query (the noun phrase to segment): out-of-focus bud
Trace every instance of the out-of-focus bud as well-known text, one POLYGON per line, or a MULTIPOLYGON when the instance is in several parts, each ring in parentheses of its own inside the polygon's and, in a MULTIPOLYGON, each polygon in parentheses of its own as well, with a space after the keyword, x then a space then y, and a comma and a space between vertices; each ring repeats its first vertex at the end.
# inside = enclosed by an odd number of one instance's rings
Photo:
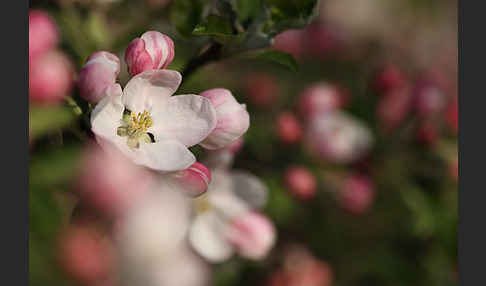
POLYGON ((114 250, 108 237, 104 237, 100 232, 93 227, 88 225, 81 226, 78 225, 67 228, 60 236, 59 241, 59 248, 58 257, 61 267, 73 278, 83 285, 103 285, 102 283, 111 279, 114 271, 115 264, 114 250))
POLYGON ((134 164, 122 154, 114 149, 102 149, 95 144, 86 149, 82 159, 80 171, 77 182, 77 189, 81 199, 101 214, 111 217, 117 217, 119 216, 141 198, 146 195, 154 183, 152 174, 139 166, 134 164), (110 150, 109 152, 104 150, 110 150))
POLYGON ((374 139, 371 132, 366 125, 346 114, 341 112, 333 112, 313 117, 307 127, 305 134, 305 142, 310 151, 323 159, 336 163, 351 163, 365 155, 373 144, 374 139))
POLYGON ((80 90, 80 96, 92 103, 95 103, 102 99, 106 94, 106 89, 114 84, 120 71, 120 61, 116 55, 105 51, 98 51, 87 58, 86 62, 79 73, 77 83, 80 90))
POLYGON ((419 125, 417 133, 418 140, 422 143, 428 145, 434 145, 439 139, 439 132, 438 127, 435 121, 426 119, 420 122, 419 125))
POLYGON ((415 107, 419 115, 426 117, 430 117, 438 114, 443 111, 446 106, 446 95, 437 85, 430 81, 425 79, 418 81, 415 87, 415 107))
POLYGON ((299 121, 296 116, 289 112, 283 112, 277 117, 276 124, 276 132, 281 141, 288 144, 292 144, 297 143, 301 139, 303 131, 299 121))
POLYGON ((73 68, 71 63, 63 53, 57 51, 53 51, 38 57, 30 62, 29 69, 29 98, 38 102, 57 102, 67 95, 73 83, 73 68))
POLYGON ((358 215, 365 214, 371 206, 373 204, 375 192, 373 184, 369 178, 365 176, 361 175, 350 175, 345 181, 339 194, 339 200, 343 208, 353 214, 358 215))
POLYGON ((324 57, 335 51, 339 48, 341 44, 340 40, 337 36, 336 32, 330 26, 323 23, 318 22, 314 22, 306 27, 304 31, 304 39, 306 47, 310 54, 314 56, 324 57))
POLYGON ((56 25, 47 13, 41 10, 35 10, 31 9, 29 12, 29 61, 55 48, 59 38, 58 30, 56 25))
POLYGON ((249 212, 234 219, 230 225, 227 234, 229 242, 235 246, 237 252, 242 256, 249 259, 258 260, 264 258, 273 246, 276 239, 275 228, 269 219, 260 213, 254 212, 249 212))
POLYGON ((405 87, 392 89, 384 95, 386 96, 381 97, 377 109, 377 116, 385 132, 393 130, 401 124, 408 114, 410 110, 412 97, 409 88, 405 87))
POLYGON ((457 134, 458 130, 458 99, 456 98, 450 102, 447 108, 446 115, 446 121, 448 125, 453 132, 457 134))
POLYGON ((317 183, 315 178, 313 174, 306 168, 301 166, 290 166, 285 172, 284 179, 287 187, 293 195, 302 200, 306 200, 311 198, 315 196, 316 192, 317 183))
POLYGON ((223 148, 227 146, 239 138, 248 130, 250 122, 248 113, 244 104, 239 104, 229 90, 221 88, 216 88, 205 91, 199 95, 209 99, 216 111, 217 120, 217 124, 214 130, 209 135, 200 145, 205 148, 211 150, 223 148))
POLYGON ((195 197, 200 195, 206 192, 209 184, 211 180, 210 170, 204 165, 202 163, 196 162, 188 168, 169 175, 168 179, 172 181, 175 185, 186 194, 195 197))
POLYGON ((125 52, 125 60, 128 66, 129 71, 132 76, 136 75, 147 70, 151 70, 164 69, 171 63, 174 57, 174 44, 171 38, 157 31, 146 31, 140 38, 136 38, 130 43, 125 52))
POLYGON ((375 77, 373 84, 375 89, 379 92, 385 93, 397 88, 400 88, 404 86, 406 82, 405 76, 399 68, 395 65, 389 64, 380 70, 375 77))
POLYGON ((299 112, 303 118, 309 118, 315 115, 321 114, 332 111, 336 110, 342 106, 345 100, 344 95, 338 87, 324 82, 320 82, 312 85, 304 90, 301 94, 299 98, 298 105, 299 112))
POLYGON ((245 82, 245 88, 248 98, 249 102, 256 106, 265 107, 269 106, 276 101, 279 95, 280 91, 279 87, 275 79, 271 76, 265 73, 255 73, 248 76, 245 82))
POLYGON ((299 29, 291 29, 282 32, 274 37, 273 49, 291 54, 298 60, 303 54, 303 50, 304 46, 303 44, 304 38, 304 34, 303 30, 299 29))

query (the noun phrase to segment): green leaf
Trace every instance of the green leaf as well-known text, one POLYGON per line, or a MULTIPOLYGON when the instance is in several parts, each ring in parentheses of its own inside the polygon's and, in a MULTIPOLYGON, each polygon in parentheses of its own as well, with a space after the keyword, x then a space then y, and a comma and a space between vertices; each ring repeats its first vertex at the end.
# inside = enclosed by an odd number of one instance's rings
POLYGON ((308 24, 317 14, 318 0, 266 0, 267 6, 270 11, 271 19, 267 24, 265 30, 267 33, 273 36, 285 30, 295 28, 301 28, 308 24))
POLYGON ((47 106, 45 107, 32 107, 29 113, 29 125, 30 135, 33 138, 40 136, 52 131, 68 126, 76 117, 73 112, 69 107, 63 106, 47 106))
POLYGON ((262 4, 260 0, 235 0, 236 4, 236 8, 239 19, 244 22, 250 19, 253 19, 258 13, 262 7, 262 4))
POLYGON ((173 2, 171 7, 170 18, 171 22, 182 35, 186 36, 190 36, 196 25, 200 22, 203 8, 203 4, 201 0, 178 0, 173 2))
POLYGON ((192 33, 195 35, 203 35, 224 36, 233 35, 231 25, 229 21, 225 18, 220 16, 213 15, 209 15, 204 23, 198 24, 194 29, 192 33))
POLYGON ((288 68, 290 70, 294 72, 298 71, 298 65, 293 56, 287 53, 279 51, 271 50, 269 50, 264 52, 257 55, 255 59, 270 61, 281 65, 288 68))

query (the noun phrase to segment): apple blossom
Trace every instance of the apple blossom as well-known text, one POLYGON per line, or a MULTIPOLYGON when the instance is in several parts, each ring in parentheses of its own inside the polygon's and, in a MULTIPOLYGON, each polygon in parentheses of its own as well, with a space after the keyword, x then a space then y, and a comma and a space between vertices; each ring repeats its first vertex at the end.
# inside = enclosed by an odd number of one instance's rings
POLYGON ((95 103, 102 99, 106 94, 106 89, 112 86, 116 81, 116 79, 120 71, 120 61, 116 55, 105 51, 98 51, 88 57, 83 67, 79 73, 77 83, 80 90, 80 96, 90 102, 95 103))
POLYGON ((307 168, 300 166, 292 166, 287 168, 284 175, 284 179, 287 187, 293 195, 300 199, 304 200, 309 199, 315 196, 316 192, 317 184, 316 180, 314 176, 307 168))
POLYGON ((419 80, 416 84, 414 94, 415 92, 415 105, 417 111, 421 116, 426 117, 432 116, 438 114, 443 111, 446 106, 447 101, 446 95, 439 87, 439 86, 432 82, 425 79, 419 80))
POLYGON ((276 131, 278 136, 282 142, 290 144, 297 143, 301 139, 303 131, 299 121, 295 115, 290 112, 282 112, 278 117, 276 123, 276 131))
POLYGON ((401 124, 408 114, 411 108, 412 99, 409 87, 403 86, 405 87, 396 88, 389 90, 384 96, 379 99, 377 110, 377 116, 386 132, 387 131, 393 130, 401 124))
POLYGON ((202 194, 206 191, 211 180, 211 174, 209 169, 203 164, 199 162, 196 162, 186 169, 172 173, 168 174, 164 179, 168 184, 172 184, 174 187, 179 189, 190 196, 194 197, 198 196, 202 194))
POLYGON ((41 10, 29 9, 29 62, 39 56, 55 48, 59 39, 59 33, 57 27, 55 23, 47 13, 41 10))
POLYGON ((339 200, 343 208, 353 214, 359 215, 365 213, 371 206, 373 202, 375 193, 374 187, 372 181, 367 176, 361 175, 350 175, 345 181, 339 194, 339 200))
POLYGON ((275 240, 274 228, 266 218, 262 218, 257 215, 252 215, 254 211, 264 205, 266 198, 266 189, 264 185, 256 181, 254 176, 244 173, 234 176, 226 170, 216 169, 213 173, 213 178, 207 193, 196 199, 195 204, 195 216, 189 232, 189 241, 194 250, 209 261, 214 263, 221 262, 227 259, 235 252, 250 259, 260 259, 269 251, 275 240), (241 197, 243 188, 246 192, 246 197, 241 197), (236 238, 237 233, 241 234, 241 238, 236 238), (248 193, 252 193, 251 197, 248 193))
POLYGON ((62 53, 58 51, 50 51, 30 61, 29 68, 29 98, 38 102, 57 102, 67 95, 71 88, 73 81, 73 68, 71 63, 67 57, 62 53))
POLYGON ((300 113, 302 117, 307 118, 327 112, 336 110, 342 106, 344 102, 343 94, 337 86, 330 84, 326 82, 319 82, 315 83, 303 90, 299 97, 298 104, 298 108, 300 113))
POLYGON ((140 38, 136 38, 130 43, 125 52, 125 60, 128 66, 129 72, 133 76, 148 70, 152 70, 165 69, 172 61, 174 57, 174 44, 171 38, 157 31, 146 31, 140 38))
POLYGON ((181 81, 181 76, 177 71, 167 70, 149 70, 135 76, 128 82, 123 91, 117 83, 107 90, 107 95, 96 106, 91 115, 92 130, 96 136, 97 141, 103 146, 114 145, 124 154, 137 164, 161 171, 176 171, 186 169, 195 162, 195 157, 187 148, 197 144, 207 137, 216 126, 216 111, 209 100, 201 96, 189 94, 185 95, 171 96, 177 89, 181 81))
POLYGON ((323 57, 328 55, 332 52, 337 50, 341 44, 341 39, 339 39, 335 30, 331 25, 320 22, 315 22, 305 27, 303 39, 305 43, 305 50, 309 51, 311 55, 323 57))
POLYGON ((336 112, 326 113, 313 117, 308 124, 305 134, 305 143, 312 153, 314 153, 323 159, 336 163, 350 163, 358 159, 367 153, 371 147, 374 141, 372 134, 367 126, 343 112, 335 111, 336 112))
POLYGON ((222 88, 215 88, 203 92, 200 95, 210 101, 216 112, 217 123, 215 129, 199 144, 203 147, 210 150, 219 149, 227 146, 239 138, 248 130, 250 122, 249 115, 246 109, 246 105, 238 103, 230 91, 222 88))
POLYGON ((377 74, 374 79, 373 85, 375 89, 379 92, 385 93, 397 88, 401 88, 405 85, 406 81, 405 75, 402 72, 396 65, 388 64, 381 69, 377 74))
POLYGON ((221 149, 211 150, 207 150, 208 156, 205 157, 204 162, 208 167, 213 169, 220 168, 229 168, 233 163, 236 154, 240 151, 243 146, 244 141, 242 136, 229 145, 221 149))

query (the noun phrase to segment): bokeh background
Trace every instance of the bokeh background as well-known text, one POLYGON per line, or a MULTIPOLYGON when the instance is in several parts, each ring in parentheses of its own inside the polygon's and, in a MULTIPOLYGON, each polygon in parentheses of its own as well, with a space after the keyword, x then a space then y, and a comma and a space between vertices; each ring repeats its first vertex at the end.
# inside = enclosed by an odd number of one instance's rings
MULTIPOLYGON (((457 125, 457 0, 320 0, 307 22, 302 20, 302 12, 312 1, 261 0, 270 8, 271 21, 268 34, 254 33, 254 39, 242 42, 191 34, 193 28, 205 18, 215 1, 188 0, 32 1, 30 8, 44 10, 52 17, 59 30, 58 50, 70 66, 65 72, 53 73, 39 81, 55 81, 51 85, 61 86, 65 100, 55 106, 30 97, 30 176, 29 268, 31 285, 78 285, 79 281, 68 276, 56 257, 59 231, 69 224, 76 201, 72 191, 89 124, 86 120, 72 112, 74 105, 80 103, 77 89, 72 83, 88 56, 98 50, 110 51, 122 58, 129 41, 148 30, 157 30, 170 36, 175 42, 175 59, 168 68, 186 72, 178 94, 199 93, 210 88, 223 87, 231 90, 239 102, 245 102, 251 118, 250 128, 244 137, 244 144, 234 161, 235 168, 246 169, 261 178, 268 188, 269 201, 264 211, 276 225, 278 241, 265 260, 254 262, 235 257, 224 263, 213 265, 212 285, 291 285, 295 286, 410 285, 457 285, 457 182, 458 178, 457 125), (186 69, 209 43, 223 46, 225 51, 193 70, 186 69), (338 123, 327 128, 308 117, 315 107, 321 114, 332 112, 339 115, 326 119, 338 123), (288 53, 263 56, 254 54, 260 48, 288 53)), ((249 31, 259 19, 259 0, 237 1, 240 29, 249 31)), ((125 84, 130 77, 123 62, 118 82, 125 84)), ((197 154, 204 152, 197 147, 192 150, 197 154)), ((59 68, 59 59, 51 70, 59 68)))

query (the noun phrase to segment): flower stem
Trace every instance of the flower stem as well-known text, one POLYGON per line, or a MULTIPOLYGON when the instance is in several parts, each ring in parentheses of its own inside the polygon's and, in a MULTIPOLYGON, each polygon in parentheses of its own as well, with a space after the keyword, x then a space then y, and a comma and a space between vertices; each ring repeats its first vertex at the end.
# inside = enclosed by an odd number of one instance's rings
POLYGON ((189 77, 191 75, 198 69, 204 65, 210 62, 218 60, 221 58, 222 44, 214 42, 204 48, 202 52, 199 55, 188 62, 181 74, 182 74, 183 78, 189 77))

